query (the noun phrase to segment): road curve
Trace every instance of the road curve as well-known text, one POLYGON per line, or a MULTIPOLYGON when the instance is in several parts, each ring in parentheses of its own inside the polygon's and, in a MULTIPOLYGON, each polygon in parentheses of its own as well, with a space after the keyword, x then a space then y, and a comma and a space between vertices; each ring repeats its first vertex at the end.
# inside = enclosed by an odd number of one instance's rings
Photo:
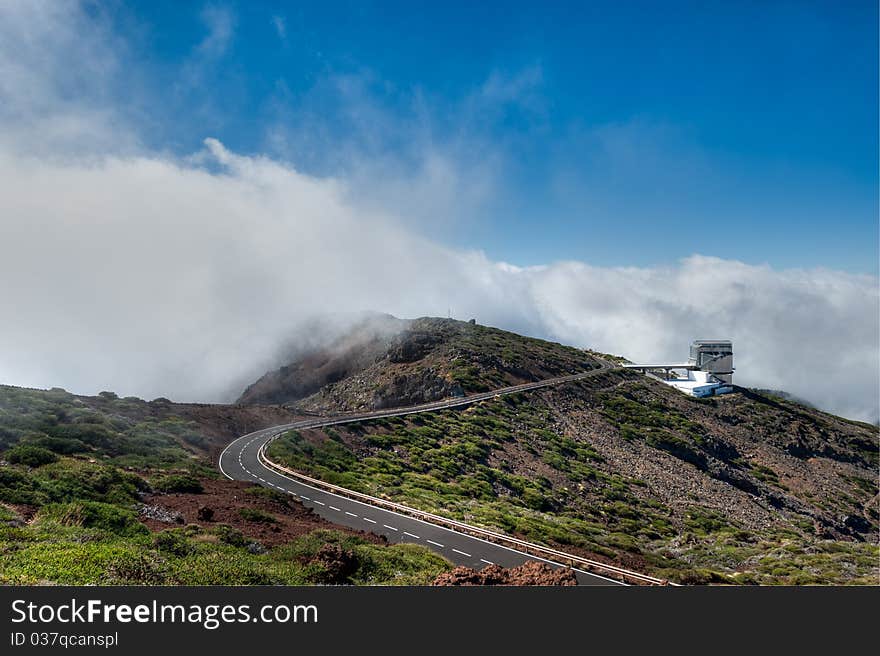
MULTIPOLYGON (((591 377, 611 368, 610 363, 597 359, 601 367, 587 372, 498 389, 465 397, 458 397, 420 405, 326 418, 315 418, 259 430, 240 437, 229 444, 220 455, 219 468, 227 478, 254 482, 290 494, 324 518, 334 523, 385 536, 391 543, 410 542, 429 547, 454 563, 480 569, 489 563, 509 567, 521 564, 528 560, 542 560, 554 567, 564 566, 555 562, 420 519, 321 489, 266 466, 261 459, 261 449, 274 438, 290 430, 323 427, 386 417, 392 417, 464 406, 477 402, 519 392, 543 388, 591 377)), ((597 574, 575 569, 578 582, 583 585, 619 585, 618 581, 597 574)))

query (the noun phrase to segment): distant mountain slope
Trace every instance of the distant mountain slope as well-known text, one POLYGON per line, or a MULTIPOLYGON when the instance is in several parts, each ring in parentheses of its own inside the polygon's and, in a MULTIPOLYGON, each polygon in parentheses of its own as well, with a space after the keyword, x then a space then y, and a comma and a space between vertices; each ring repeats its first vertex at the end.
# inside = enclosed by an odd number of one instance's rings
POLYGON ((407 321, 385 316, 364 321, 328 347, 309 354, 265 375, 246 389, 237 403, 296 403, 297 407, 313 411, 330 411, 372 409, 409 405, 592 369, 597 366, 593 358, 584 351, 554 343, 521 336, 490 327, 450 319, 424 318, 407 321))

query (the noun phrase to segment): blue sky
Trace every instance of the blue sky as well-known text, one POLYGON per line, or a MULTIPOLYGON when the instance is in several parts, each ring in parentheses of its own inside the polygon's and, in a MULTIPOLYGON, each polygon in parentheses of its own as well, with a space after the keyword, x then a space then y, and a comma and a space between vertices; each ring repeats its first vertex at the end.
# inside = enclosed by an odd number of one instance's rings
POLYGON ((409 209, 420 231, 453 245, 482 249, 491 257, 523 265, 577 258, 598 265, 656 265, 699 253, 785 268, 822 266, 856 272, 877 271, 877 16, 875 3, 623 3, 482 5, 443 3, 428 8, 411 3, 238 3, 190 4, 151 2, 95 10, 119 38, 126 81, 118 100, 141 124, 142 137, 151 148, 185 154, 198 149, 204 137, 216 137, 237 153, 270 155, 317 175, 352 175, 352 168, 393 171, 405 187, 409 171, 424 171, 434 158, 455 170, 457 201, 409 209))
POLYGON ((875 3, 549 3, 518 4, 464 3, 244 3, 191 4, 153 2, 102 10, 124 45, 127 74, 138 81, 144 135, 151 147, 183 153, 195 151, 206 136, 216 137, 234 151, 282 158, 306 172, 332 176, 356 162, 379 162, 400 172, 423 166, 426 148, 452 159, 464 178, 474 176, 485 187, 446 209, 457 216, 426 216, 419 229, 454 245, 484 249, 490 257, 525 265, 572 258, 600 265, 655 265, 697 252, 779 267, 824 266, 856 272, 877 271, 877 12, 875 3))

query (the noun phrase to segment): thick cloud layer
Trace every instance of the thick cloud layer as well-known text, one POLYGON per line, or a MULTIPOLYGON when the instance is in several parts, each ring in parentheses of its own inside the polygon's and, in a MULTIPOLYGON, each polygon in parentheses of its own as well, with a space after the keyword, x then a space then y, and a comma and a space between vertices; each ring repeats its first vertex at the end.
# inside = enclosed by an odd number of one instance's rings
POLYGON ((0 329, 0 376, 4 382, 40 386, 60 385, 83 393, 108 388, 149 398, 162 395, 184 400, 224 400, 271 363, 301 320, 320 314, 383 310, 400 316, 445 315, 449 307, 456 316, 641 359, 682 358, 693 337, 726 337, 736 341, 738 383, 784 389, 848 417, 877 418, 878 294, 876 278, 822 270, 779 271, 695 255, 668 269, 598 268, 574 261, 524 269, 489 260, 480 253, 448 249, 408 232, 393 215, 369 212, 354 205, 342 181, 307 177, 273 161, 231 155, 218 141, 208 140, 205 156, 188 165, 158 157, 106 158, 90 164, 0 155, 0 190, 4 218, 0 225, 0 303, 8 311, 0 329))
MULTIPOLYGON (((0 6, 0 358, 0 383, 45 387, 58 386, 86 394, 109 388, 125 395, 211 401, 228 400, 269 367, 292 342, 317 339, 308 318, 375 310, 406 317, 452 313, 457 317, 640 359, 683 358, 692 338, 722 337, 735 340, 738 384, 784 389, 833 412, 871 421, 878 419, 878 319, 880 303, 877 278, 826 270, 777 270, 703 256, 691 256, 668 268, 603 268, 567 261, 526 269, 491 260, 480 252, 449 248, 422 235, 408 208, 392 201, 399 193, 365 198, 354 190, 367 188, 362 167, 354 178, 305 175, 276 160, 232 154, 218 140, 206 139, 204 150, 185 160, 143 149, 132 119, 121 116, 110 102, 115 66, 112 35, 69 3, 12 3, 0 6), (63 71, 74 56, 90 74, 71 94, 63 71)), ((457 185, 429 176, 408 181, 424 198, 467 197, 457 185)), ((395 188, 387 168, 375 188, 395 188)))

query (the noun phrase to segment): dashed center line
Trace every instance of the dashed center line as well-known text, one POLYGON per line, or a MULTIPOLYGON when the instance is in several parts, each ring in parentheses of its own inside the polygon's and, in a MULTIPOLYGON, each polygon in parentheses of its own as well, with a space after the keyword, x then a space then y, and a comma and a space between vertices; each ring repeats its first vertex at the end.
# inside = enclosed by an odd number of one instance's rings
MULTIPOLYGON (((258 450, 255 468, 263 472, 264 469, 275 477, 275 472, 264 467, 261 458, 266 446, 276 437, 283 433, 262 433, 252 437, 246 442, 237 455, 237 459, 240 466, 240 471, 244 471, 251 479, 288 493, 295 497, 311 502, 316 505, 325 506, 336 512, 344 512, 341 508, 301 495, 258 475, 249 469, 244 464, 243 456, 247 455, 250 462, 254 451, 258 450)), ((386 524, 381 524, 386 530, 398 531, 414 540, 423 540, 419 535, 399 529, 398 527, 386 524)), ((412 413, 417 412, 436 410, 462 404, 458 402, 451 402, 445 403, 412 411, 412 413)), ((354 518, 360 518, 369 523, 378 524, 376 520, 344 510, 345 514, 354 518)), ((446 549, 445 545, 436 541, 424 538, 427 543, 439 549, 446 549)), ((472 554, 450 547, 451 551, 464 557, 473 558, 472 554)), ((479 557, 479 561, 487 565, 497 565, 493 561, 479 557)), ((546 385, 530 385, 521 387, 523 389, 536 389, 546 385)), ((471 401, 492 398, 491 394, 471 401)), ((518 391, 512 388, 504 393, 518 391)), ((498 398, 501 394, 495 393, 494 398, 498 398)), ((223 472, 228 478, 232 478, 228 473, 223 472)), ((405 412, 397 414, 411 414, 411 412, 405 412)), ((221 461, 224 459, 224 454, 221 454, 221 461)), ((478 551, 480 551, 479 545, 475 545, 478 551)), ((338 496, 331 493, 329 497, 338 496)), ((303 488, 311 488, 307 484, 303 488)), ((562 378, 555 382, 562 382, 562 378)), ((221 470, 224 469, 221 462, 221 470)))

